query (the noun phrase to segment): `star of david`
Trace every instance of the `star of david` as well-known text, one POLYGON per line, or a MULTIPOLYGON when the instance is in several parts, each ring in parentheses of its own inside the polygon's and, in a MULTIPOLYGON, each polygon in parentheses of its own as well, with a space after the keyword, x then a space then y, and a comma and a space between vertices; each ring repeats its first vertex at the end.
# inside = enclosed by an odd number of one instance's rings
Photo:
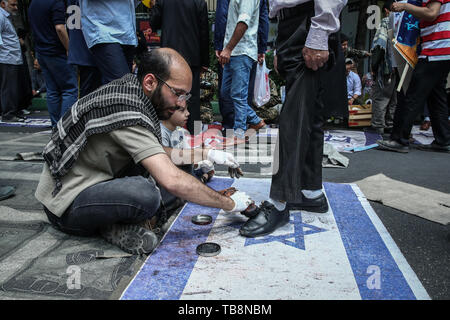
MULTIPOLYGON (((328 230, 314 226, 309 224, 303 223, 302 216, 301 212, 296 212, 291 214, 291 219, 289 223, 294 225, 294 231, 287 234, 281 235, 268 235, 263 237, 251 238, 246 238, 244 246, 247 246, 260 244, 274 242, 280 242, 295 248, 302 250, 306 250, 305 247, 304 236, 327 231, 328 230)), ((233 226, 238 228, 242 225, 237 225, 233 224, 233 226)))

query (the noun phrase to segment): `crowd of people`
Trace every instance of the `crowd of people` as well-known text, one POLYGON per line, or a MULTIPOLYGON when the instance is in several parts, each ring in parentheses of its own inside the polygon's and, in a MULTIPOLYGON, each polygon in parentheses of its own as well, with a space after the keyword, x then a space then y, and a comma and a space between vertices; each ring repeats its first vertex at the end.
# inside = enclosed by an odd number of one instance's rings
MULTIPOLYGON (((242 212, 249 219, 239 229, 243 237, 257 237, 269 234, 289 222, 289 210, 304 210, 321 213, 328 211, 328 202, 322 190, 322 161, 326 100, 347 96, 345 106, 366 103, 369 95, 374 113, 370 130, 380 133, 391 133, 390 139, 379 141, 379 148, 407 153, 410 133, 414 121, 427 103, 435 141, 421 149, 450 152, 450 126, 445 86, 450 67, 450 50, 446 28, 450 8, 445 0, 424 0, 421 7, 387 1, 382 9, 384 15, 369 52, 350 48, 348 37, 340 33, 340 15, 347 1, 303 0, 218 0, 214 33, 214 46, 219 74, 219 103, 223 127, 235 144, 245 143, 254 132, 267 126, 251 107, 252 81, 257 66, 265 61, 270 18, 278 21, 274 68, 286 83, 286 95, 278 120, 279 129, 273 162, 274 171, 268 199, 254 210, 246 210, 253 202, 244 191, 226 190, 217 192, 205 185, 214 172, 214 163, 228 166, 232 176, 239 176, 239 164, 231 153, 217 149, 203 148, 190 149, 184 141, 186 134, 200 133, 200 76, 210 67, 208 13, 205 0, 151 0, 149 24, 153 30, 161 29, 161 48, 148 50, 143 34, 136 28, 136 0, 33 0, 27 11, 34 42, 34 63, 31 96, 38 96, 45 92, 52 126, 52 137, 42 153, 46 162, 35 194, 53 226, 65 233, 84 236, 101 235, 108 241, 133 254, 147 254, 154 249, 159 240, 157 229, 168 206, 181 199, 231 212, 242 212), (422 51, 406 95, 396 91, 399 78, 391 43, 393 25, 391 12, 405 11, 421 19, 422 51), (370 73, 363 77, 364 88, 358 70, 359 60, 371 57, 370 73), (331 91, 333 76, 343 80, 331 91), (69 8, 74 14, 68 19, 69 8)), ((0 0, 0 98, 3 122, 23 121, 24 117, 19 99, 23 98, 19 83, 23 74, 23 53, 18 35, 10 20, 10 15, 18 11, 17 0, 0 0)))

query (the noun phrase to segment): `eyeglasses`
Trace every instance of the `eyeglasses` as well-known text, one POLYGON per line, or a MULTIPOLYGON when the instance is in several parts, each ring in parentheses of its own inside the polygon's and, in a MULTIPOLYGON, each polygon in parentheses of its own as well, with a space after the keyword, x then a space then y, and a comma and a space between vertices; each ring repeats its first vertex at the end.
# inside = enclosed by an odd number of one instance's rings
POLYGON ((155 77, 166 85, 177 98, 178 102, 188 101, 191 98, 192 94, 188 92, 189 93, 178 93, 174 88, 169 85, 163 80, 158 76, 155 73, 154 75, 155 77))

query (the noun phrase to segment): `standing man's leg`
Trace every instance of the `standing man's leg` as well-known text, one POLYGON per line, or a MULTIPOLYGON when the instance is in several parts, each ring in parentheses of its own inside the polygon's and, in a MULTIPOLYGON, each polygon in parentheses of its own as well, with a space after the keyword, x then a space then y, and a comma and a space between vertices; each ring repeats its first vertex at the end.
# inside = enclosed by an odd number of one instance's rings
POLYGON ((371 123, 371 127, 379 133, 383 133, 386 126, 385 120, 386 116, 387 109, 391 99, 392 95, 392 91, 394 88, 395 84, 391 78, 387 78, 382 80, 382 86, 377 79, 374 84, 372 93, 373 97, 373 103, 372 107, 373 109, 373 113, 371 123))
POLYGON ((426 101, 435 88, 443 85, 444 79, 447 75, 449 70, 448 66, 450 62, 446 61, 440 62, 442 61, 429 62, 424 59, 420 59, 414 71, 404 102, 401 106, 401 113, 402 123, 401 127, 395 127, 391 136, 392 140, 399 142, 404 145, 409 145, 409 137, 414 121, 419 113, 420 113, 426 101))
POLYGON ((223 129, 233 129, 234 125, 234 108, 232 102, 229 98, 225 100, 222 94, 223 78, 223 74, 224 68, 218 63, 217 67, 218 71, 218 81, 219 103, 219 107, 222 118, 222 125, 223 129))
POLYGON ((67 56, 60 56, 58 57, 54 57, 55 61, 54 66, 58 69, 53 71, 58 82, 60 89, 62 99, 61 104, 60 118, 62 118, 68 109, 69 109, 73 106, 78 99, 78 84, 75 67, 67 63, 67 56))
POLYGON ((0 103, 1 109, 2 121, 16 120, 16 113, 18 112, 19 94, 17 83, 19 75, 19 66, 7 64, 0 64, 0 103))
POLYGON ((230 126, 224 125, 224 129, 234 129, 234 117, 235 113, 233 103, 231 96, 231 90, 233 74, 233 71, 229 63, 224 66, 223 70, 222 85, 221 83, 220 93, 222 101, 226 111, 227 116, 225 120, 230 126))
POLYGON ((59 96, 57 100, 61 102, 58 107, 58 112, 55 111, 55 115, 57 112, 57 122, 64 115, 67 110, 71 108, 78 98, 78 84, 76 75, 76 71, 74 66, 67 63, 67 56, 63 55, 56 56, 46 57, 45 61, 46 65, 47 73, 50 73, 52 79, 57 87, 57 91, 59 96))
MULTIPOLYGON (((306 67, 302 54, 308 31, 306 22, 314 15, 314 3, 307 3, 303 8, 302 14, 279 22, 277 44, 278 69, 282 77, 286 78, 286 99, 280 114, 278 138, 273 161, 273 173, 270 194, 270 203, 264 202, 261 207, 262 213, 250 218, 240 229, 240 234, 249 237, 259 236, 270 233, 289 222, 289 214, 287 202, 304 204, 303 188, 309 191, 308 198, 318 190, 319 194, 311 201, 315 207, 317 202, 322 204, 321 190, 322 185, 321 172, 323 145, 323 122, 321 96, 322 76, 323 70, 314 71, 306 67)), ((320 206, 321 210, 328 207, 320 206)))
POLYGON ((79 81, 79 99, 87 95, 95 90, 102 85, 102 78, 101 73, 97 67, 91 66, 84 66, 78 65, 79 81))
POLYGON ((251 58, 245 55, 238 56, 232 56, 229 63, 230 67, 233 71, 233 76, 231 84, 231 99, 232 97, 235 112, 234 131, 235 135, 241 139, 245 139, 244 135, 247 128, 247 122, 254 124, 258 124, 261 120, 254 111, 248 104, 248 84, 253 61, 251 58))
MULTIPOLYGON (((448 106, 447 95, 445 89, 447 76, 445 74, 438 83, 434 87, 433 85, 432 91, 428 98, 427 103, 429 110, 431 125, 434 137, 434 144, 445 147, 450 147, 450 125, 448 119, 448 106)), ((447 75, 450 69, 450 61, 447 61, 447 75)), ((444 62, 442 68, 445 69, 445 64, 444 62)), ((449 152, 450 148, 447 148, 449 152)))
POLYGON ((48 57, 43 55, 37 54, 37 58, 42 70, 46 84, 47 94, 46 96, 48 112, 49 112, 51 121, 52 127, 56 126, 57 123, 60 117, 61 109, 61 95, 57 81, 54 77, 51 71, 51 63, 52 57, 48 57))
MULTIPOLYGON (((191 93, 192 95, 188 102, 188 107, 190 115, 188 121, 187 125, 188 131, 192 134, 199 134, 200 132, 195 132, 195 124, 194 126, 195 121, 201 121, 200 114, 200 71, 201 67, 191 67, 192 75, 193 76, 192 80, 192 84, 191 93)), ((199 130, 201 131, 201 125, 199 130)))
POLYGON ((397 88, 399 80, 397 74, 396 70, 392 76, 394 85, 391 91, 391 95, 389 103, 386 111, 385 120, 385 131, 388 130, 392 130, 393 126, 393 121, 395 112, 397 105, 398 100, 397 97, 397 88))
POLYGON ((103 44, 98 44, 89 49, 93 55, 96 64, 98 68, 102 74, 104 84, 108 83, 114 80, 118 79, 131 72, 132 60, 130 65, 130 59, 129 54, 125 52, 120 44, 116 43, 101 43, 103 44))

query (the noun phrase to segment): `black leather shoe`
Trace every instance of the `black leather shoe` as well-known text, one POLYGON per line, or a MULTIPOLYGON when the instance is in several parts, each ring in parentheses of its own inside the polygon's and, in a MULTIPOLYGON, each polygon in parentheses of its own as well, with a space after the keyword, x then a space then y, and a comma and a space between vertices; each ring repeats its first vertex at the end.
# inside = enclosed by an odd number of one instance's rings
POLYGON ((417 145, 417 147, 419 150, 426 151, 441 152, 450 153, 450 145, 446 146, 444 146, 438 145, 434 140, 431 144, 425 145, 417 145))
POLYGON ((384 150, 397 152, 404 153, 408 153, 409 151, 409 146, 406 146, 401 144, 396 141, 392 140, 379 140, 377 141, 378 147, 378 149, 384 150))
POLYGON ((274 205, 269 202, 264 201, 259 208, 259 211, 257 215, 249 219, 241 228, 239 232, 243 236, 252 238, 267 235, 273 232, 278 228, 283 226, 289 222, 289 212, 286 206, 286 209, 282 211, 277 210, 274 205))
POLYGON ((300 203, 288 202, 287 206, 289 210, 301 210, 311 212, 321 213, 325 213, 327 212, 329 208, 327 200, 325 195, 322 192, 322 195, 314 199, 310 199, 306 197, 302 194, 302 199, 300 203))

